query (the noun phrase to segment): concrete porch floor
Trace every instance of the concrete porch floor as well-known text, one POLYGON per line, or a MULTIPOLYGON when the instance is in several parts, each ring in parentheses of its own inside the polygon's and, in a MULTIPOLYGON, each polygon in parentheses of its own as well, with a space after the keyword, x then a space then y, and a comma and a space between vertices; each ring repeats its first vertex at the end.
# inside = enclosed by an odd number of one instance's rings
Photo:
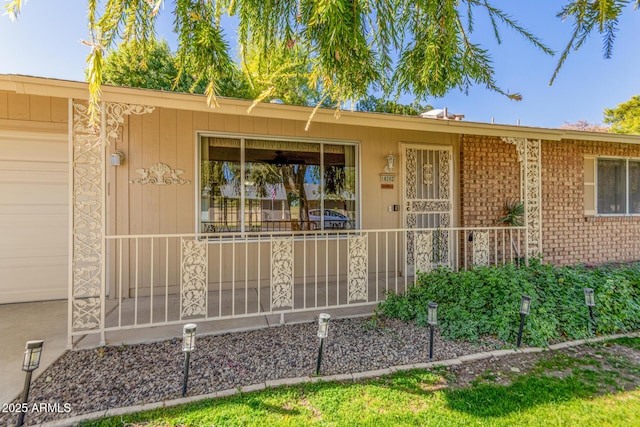
POLYGON ((40 365, 33 375, 34 380, 66 350, 67 338, 67 300, 58 301, 51 301, 0 305, 0 337, 2 337, 2 344, 0 348, 0 404, 12 402, 22 391, 25 379, 25 373, 21 369, 26 341, 43 339, 44 342, 40 365))

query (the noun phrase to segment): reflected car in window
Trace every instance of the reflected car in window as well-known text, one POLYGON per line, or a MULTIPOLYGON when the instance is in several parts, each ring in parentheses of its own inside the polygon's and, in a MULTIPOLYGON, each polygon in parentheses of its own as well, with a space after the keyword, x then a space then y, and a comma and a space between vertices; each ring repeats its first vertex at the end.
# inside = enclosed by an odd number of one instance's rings
MULTIPOLYGON (((333 209, 324 209, 324 229, 353 229, 353 224, 351 218, 333 209)), ((319 209, 309 210, 309 220, 311 223, 311 229, 315 230, 320 228, 321 214, 322 210, 319 209)))

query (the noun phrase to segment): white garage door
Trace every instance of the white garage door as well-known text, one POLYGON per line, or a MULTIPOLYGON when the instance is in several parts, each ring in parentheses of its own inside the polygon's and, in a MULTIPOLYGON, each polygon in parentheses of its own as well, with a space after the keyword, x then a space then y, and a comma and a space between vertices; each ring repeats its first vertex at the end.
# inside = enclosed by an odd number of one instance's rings
POLYGON ((0 130, 0 303, 63 299, 67 297, 68 257, 68 137, 64 134, 32 133, 0 130))

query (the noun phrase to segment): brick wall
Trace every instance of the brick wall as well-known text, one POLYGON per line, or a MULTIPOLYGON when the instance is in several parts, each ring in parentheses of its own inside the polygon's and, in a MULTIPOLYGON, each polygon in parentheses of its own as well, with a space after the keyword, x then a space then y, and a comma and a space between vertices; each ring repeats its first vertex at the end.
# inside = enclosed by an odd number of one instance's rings
POLYGON ((515 145, 504 143, 495 138, 469 135, 462 136, 460 165, 461 221, 462 226, 474 227, 478 226, 487 227, 496 226, 496 221, 504 216, 504 206, 507 199, 520 199, 520 168, 517 157, 515 145))
POLYGON ((545 259, 555 264, 573 264, 577 262, 596 264, 608 261, 627 261, 640 259, 640 217, 584 217, 583 158, 584 154, 632 157, 640 157, 640 147, 635 145, 580 141, 563 141, 559 142, 543 141, 542 148, 542 172, 543 240, 545 259))
MULTIPOLYGON (((541 149, 542 205, 542 226, 543 254, 546 262, 561 265, 578 263, 597 264, 609 261, 627 261, 640 259, 640 217, 584 217, 583 158, 584 154, 615 156, 640 157, 640 146, 595 142, 567 141, 542 141, 541 149)), ((465 226, 492 226, 502 215, 505 199, 519 197, 519 176, 520 166, 514 146, 503 142, 498 138, 464 135, 461 144, 461 224, 465 226)))

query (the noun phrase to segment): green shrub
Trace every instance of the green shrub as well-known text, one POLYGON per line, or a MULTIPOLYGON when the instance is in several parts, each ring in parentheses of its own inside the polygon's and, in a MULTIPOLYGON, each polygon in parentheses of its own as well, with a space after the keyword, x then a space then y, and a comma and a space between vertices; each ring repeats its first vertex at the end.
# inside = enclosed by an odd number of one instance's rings
POLYGON ((596 305, 594 309, 598 334, 605 334, 640 329, 640 264, 620 266, 606 266, 590 269, 583 266, 567 267, 557 267, 543 264, 538 260, 531 260, 529 266, 518 266, 511 264, 499 267, 477 267, 467 271, 454 272, 445 268, 439 268, 427 274, 419 274, 415 285, 402 294, 389 293, 386 301, 380 304, 379 312, 383 315, 417 323, 421 325, 427 325, 427 305, 431 300, 438 303, 439 330, 445 337, 453 339, 477 340, 484 335, 491 335, 505 341, 515 341, 519 320, 519 307, 522 294, 532 296, 531 312, 526 320, 523 341, 532 345, 547 345, 551 340, 584 338, 590 335, 588 309, 585 305, 583 287, 594 288, 596 305))

